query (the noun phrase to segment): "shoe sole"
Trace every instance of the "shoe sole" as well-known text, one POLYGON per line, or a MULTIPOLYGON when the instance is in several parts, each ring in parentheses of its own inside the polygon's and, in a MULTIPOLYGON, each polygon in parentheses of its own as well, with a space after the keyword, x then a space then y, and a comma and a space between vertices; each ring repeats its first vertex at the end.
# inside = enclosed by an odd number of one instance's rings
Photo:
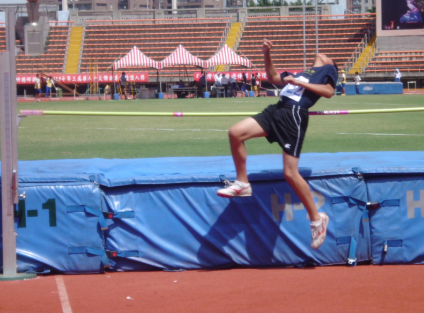
MULTIPOLYGON (((324 213, 323 216, 324 214, 326 218, 324 219, 323 217, 324 228, 325 226, 325 232, 323 238, 323 239, 320 245, 314 248, 314 247, 311 248, 315 250, 317 249, 323 244, 326 238, 327 230, 328 230, 327 226, 328 228, 329 219, 328 215, 324 213)), ((320 215, 322 216, 321 213, 320 215)))
POLYGON ((252 196, 251 194, 243 195, 234 195, 234 196, 232 195, 217 193, 218 196, 225 198, 241 197, 247 197, 252 196))

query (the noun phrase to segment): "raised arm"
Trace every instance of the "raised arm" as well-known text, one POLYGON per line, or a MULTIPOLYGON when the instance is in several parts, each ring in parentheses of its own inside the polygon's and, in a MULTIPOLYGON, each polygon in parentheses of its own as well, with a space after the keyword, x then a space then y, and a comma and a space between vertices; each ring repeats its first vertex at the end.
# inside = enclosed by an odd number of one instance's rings
POLYGON ((268 80, 269 83, 279 85, 283 85, 285 84, 282 80, 279 74, 276 70, 272 62, 270 52, 273 46, 271 41, 266 39, 264 39, 262 49, 263 50, 265 67, 266 72, 268 80))

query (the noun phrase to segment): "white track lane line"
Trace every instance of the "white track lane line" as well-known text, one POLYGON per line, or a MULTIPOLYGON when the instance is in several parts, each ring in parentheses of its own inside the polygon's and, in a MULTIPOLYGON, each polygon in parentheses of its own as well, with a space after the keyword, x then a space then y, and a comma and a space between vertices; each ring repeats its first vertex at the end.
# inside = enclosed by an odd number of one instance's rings
POLYGON ((378 133, 338 133, 336 134, 343 135, 364 135, 381 136, 411 136, 424 137, 424 135, 414 134, 396 134, 378 133))
POLYGON ((68 295, 67 293, 65 284, 62 276, 56 276, 55 278, 58 290, 61 303, 62 307, 62 312, 65 313, 72 313, 72 310, 69 302, 68 295))

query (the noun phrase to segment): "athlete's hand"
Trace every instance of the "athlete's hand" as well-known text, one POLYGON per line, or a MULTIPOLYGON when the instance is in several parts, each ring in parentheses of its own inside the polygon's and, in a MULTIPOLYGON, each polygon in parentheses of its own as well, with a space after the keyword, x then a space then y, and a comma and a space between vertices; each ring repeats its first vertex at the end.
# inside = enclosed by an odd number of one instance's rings
POLYGON ((273 45, 271 41, 267 39, 264 39, 263 41, 263 45, 262 47, 263 53, 269 53, 272 48, 273 45))
POLYGON ((285 77, 284 76, 283 81, 285 85, 289 84, 293 85, 297 85, 298 80, 297 80, 291 75, 285 77))

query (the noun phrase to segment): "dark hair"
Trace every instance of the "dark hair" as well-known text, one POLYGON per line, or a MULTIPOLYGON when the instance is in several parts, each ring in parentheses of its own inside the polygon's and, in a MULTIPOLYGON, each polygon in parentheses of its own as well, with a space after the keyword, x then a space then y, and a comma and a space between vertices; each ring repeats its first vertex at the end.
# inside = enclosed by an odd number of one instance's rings
POLYGON ((125 72, 122 72, 122 75, 125 75, 125 72))
POLYGON ((359 73, 357 72, 355 72, 355 75, 359 75, 359 73))
POLYGON ((333 65, 335 66, 336 70, 337 74, 338 72, 338 67, 335 61, 333 59, 333 65))

